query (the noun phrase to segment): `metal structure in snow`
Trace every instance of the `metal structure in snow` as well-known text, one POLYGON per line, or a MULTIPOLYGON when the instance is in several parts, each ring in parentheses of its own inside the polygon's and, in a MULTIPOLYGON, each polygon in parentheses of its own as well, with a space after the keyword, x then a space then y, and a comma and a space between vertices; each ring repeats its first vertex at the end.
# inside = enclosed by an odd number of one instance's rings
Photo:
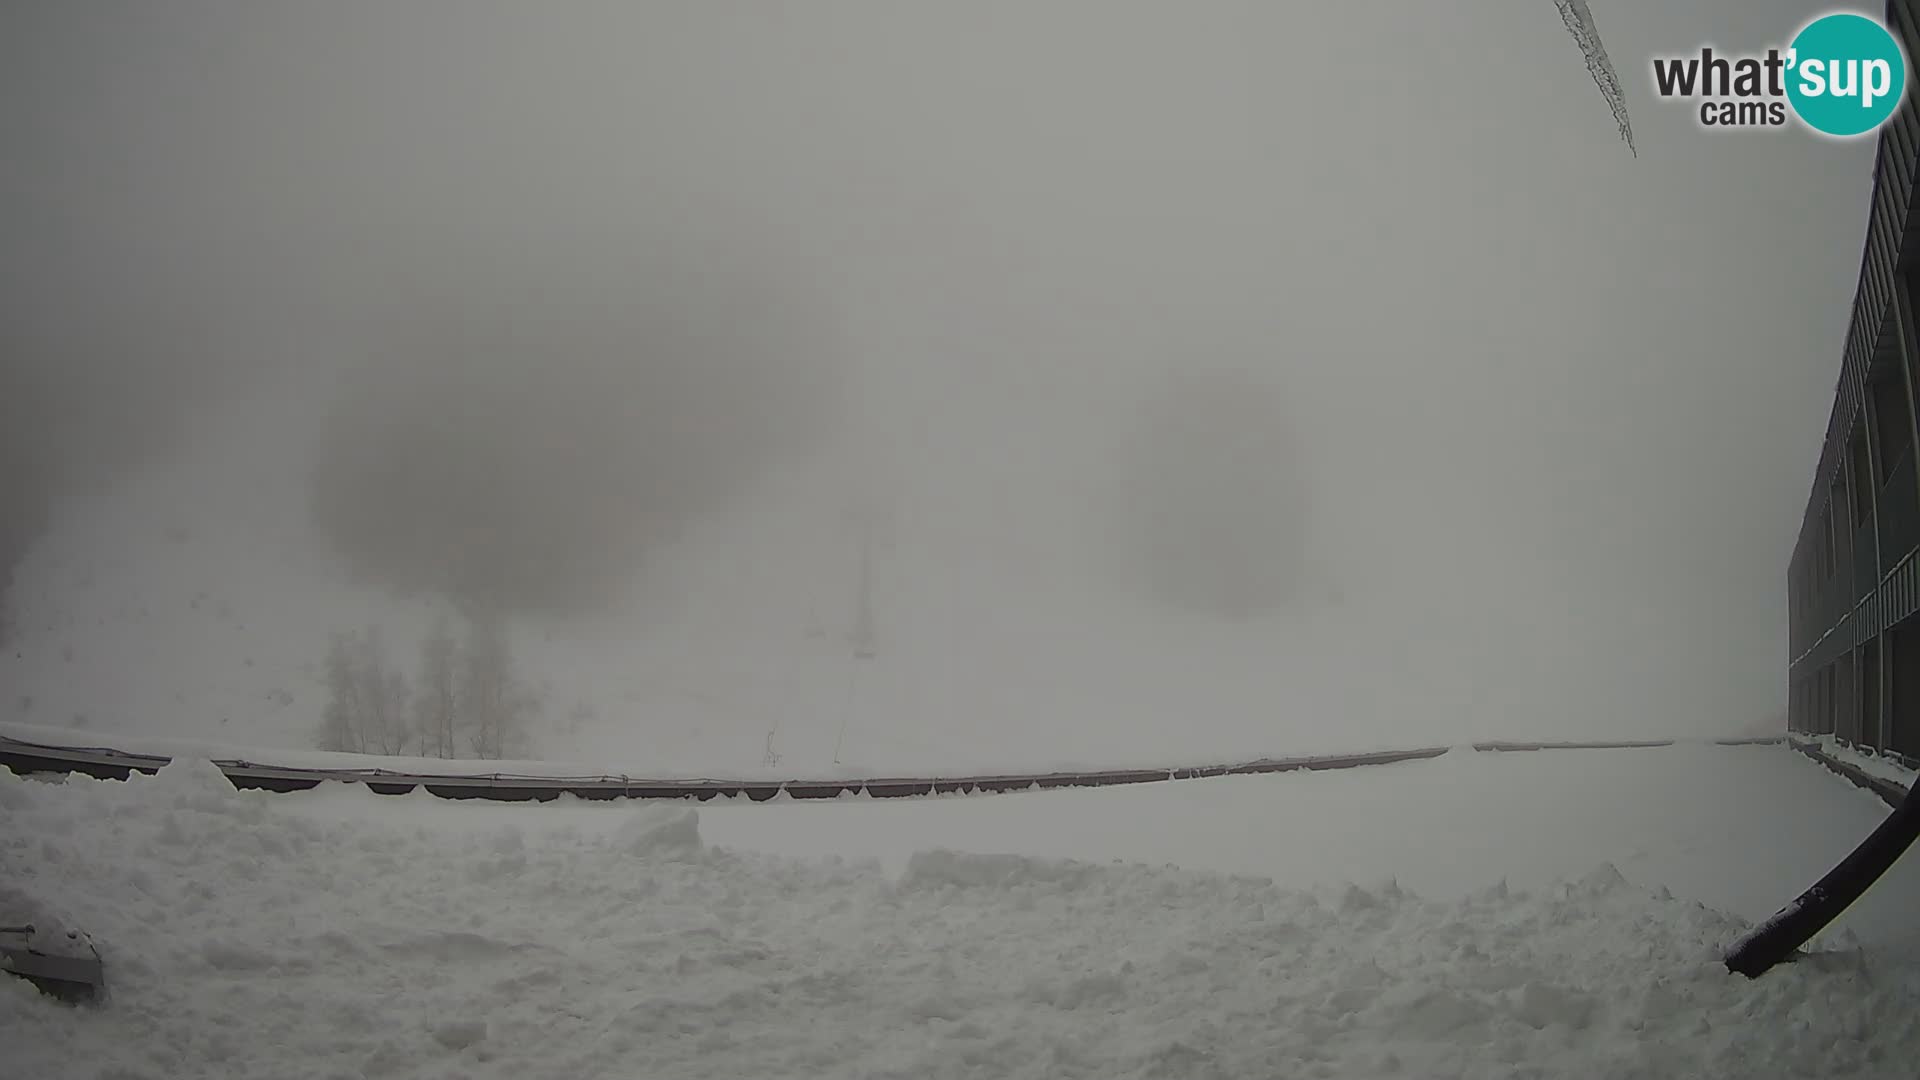
POLYGON ((87 935, 75 929, 52 926, 37 922, 16 926, 0 926, 0 970, 26 980, 51 996, 70 1002, 96 1001, 103 996, 105 987, 103 963, 97 949, 87 935))
POLYGON ((1793 957, 1800 946, 1842 913, 1900 858, 1920 832, 1920 795, 1911 793, 1858 847, 1816 883, 1738 942, 1725 959, 1730 971, 1755 978, 1777 964, 1793 957))

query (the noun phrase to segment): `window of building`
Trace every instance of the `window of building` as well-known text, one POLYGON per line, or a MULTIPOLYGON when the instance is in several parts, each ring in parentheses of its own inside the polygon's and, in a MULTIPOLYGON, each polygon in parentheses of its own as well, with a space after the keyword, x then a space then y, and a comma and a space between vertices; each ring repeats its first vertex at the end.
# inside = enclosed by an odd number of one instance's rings
POLYGON ((1822 669, 1820 676, 1820 703, 1816 729, 1816 733, 1825 734, 1833 732, 1835 709, 1835 668, 1831 663, 1822 669))
POLYGON ((1819 516, 1816 537, 1816 543, 1818 555, 1818 577, 1823 584, 1834 575, 1834 565, 1832 535, 1832 504, 1828 503, 1823 506, 1819 516))
POLYGON ((1848 566, 1847 553, 1850 546, 1851 531, 1850 527, 1851 517, 1844 481, 1837 477, 1829 492, 1831 538, 1830 542, 1831 556, 1836 572, 1848 566))
POLYGON ((1861 705, 1851 738, 1858 744, 1878 744, 1880 701, 1880 665, 1879 660, 1881 641, 1877 639, 1868 643, 1860 652, 1861 688, 1861 705))
POLYGON ((1912 422, 1906 383, 1896 365, 1886 365, 1877 369, 1870 379, 1869 388, 1872 403, 1880 470, 1879 482, 1882 487, 1907 459, 1912 450, 1912 422))
POLYGON ((1891 655, 1888 659, 1887 671, 1890 678, 1887 702, 1890 729, 1887 733, 1887 748, 1908 755, 1920 754, 1920 618, 1909 618, 1893 631, 1891 637, 1891 655))
POLYGON ((1850 650, 1838 657, 1832 666, 1833 674, 1833 712, 1827 728, 1828 733, 1844 735, 1852 729, 1857 713, 1855 678, 1855 654, 1850 650))
POLYGON ((1872 514, 1874 485, 1870 482, 1871 472, 1867 443, 1862 429, 1864 425, 1856 424, 1848 441, 1848 469, 1852 479, 1851 486, 1855 497, 1853 505, 1855 527, 1865 526, 1872 514))

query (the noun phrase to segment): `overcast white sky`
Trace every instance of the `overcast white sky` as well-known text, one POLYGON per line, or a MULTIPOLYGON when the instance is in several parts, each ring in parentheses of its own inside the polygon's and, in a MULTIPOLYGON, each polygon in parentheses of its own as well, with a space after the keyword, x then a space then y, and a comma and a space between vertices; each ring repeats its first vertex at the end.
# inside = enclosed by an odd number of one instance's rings
POLYGON ((1632 715, 1678 732, 1725 730, 1784 702, 1784 574, 1823 431, 1860 257, 1873 147, 1791 132, 1703 133, 1686 108, 1650 96, 1651 54, 1780 44, 1814 9, 1788 3, 1592 0, 1595 17, 1624 83, 1641 153, 1629 156, 1551 4, 1168 2, 1164 0, 797 0, 791 3, 174 2, 130 5, 67 0, 11 4, 0 18, 0 281, 17 346, 7 360, 28 472, 70 482, 61 462, 96 454, 108 476, 126 439, 265 370, 407 363, 394 326, 452 306, 602 313, 615 326, 663 265, 695 282, 763 278, 810 309, 801 360, 848 405, 822 424, 886 463, 929 552, 1052 566, 1106 561, 1131 527, 1106 515, 1129 425, 1174 372, 1249 372, 1275 403, 1271 466, 1221 476, 1220 506, 1240 507, 1270 481, 1294 513, 1243 519, 1304 559, 1304 590, 1365 606, 1367 640, 1347 642, 1359 677, 1391 682, 1407 654, 1443 647, 1463 693, 1534 716, 1543 735, 1632 715))

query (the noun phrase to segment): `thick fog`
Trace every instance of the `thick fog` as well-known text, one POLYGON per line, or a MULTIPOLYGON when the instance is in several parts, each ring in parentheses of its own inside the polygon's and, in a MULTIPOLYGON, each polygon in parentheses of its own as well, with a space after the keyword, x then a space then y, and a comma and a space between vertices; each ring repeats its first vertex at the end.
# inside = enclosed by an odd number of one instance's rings
POLYGON ((1856 277, 1873 151, 1791 132, 1708 134, 1645 86, 1652 53, 1778 43, 1806 13, 1787 3, 1592 3, 1632 108, 1639 157, 1629 154, 1552 5, 810 0, 806 3, 47 3, 0 13, 0 336, 0 564, 6 566, 8 720, 303 745, 320 723, 328 636, 380 625, 405 665, 435 611, 503 618, 545 703, 533 751, 631 760, 678 747, 694 765, 946 755, 1002 760, 1256 753, 1481 736, 1686 735, 1775 728, 1785 700, 1785 570, 1820 443, 1856 277))

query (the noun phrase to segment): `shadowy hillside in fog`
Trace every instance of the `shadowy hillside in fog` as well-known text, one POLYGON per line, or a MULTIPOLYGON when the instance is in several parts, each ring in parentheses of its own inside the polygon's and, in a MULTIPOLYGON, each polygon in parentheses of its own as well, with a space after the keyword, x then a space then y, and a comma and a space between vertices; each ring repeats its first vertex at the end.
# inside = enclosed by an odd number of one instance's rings
POLYGON ((599 610, 645 564, 648 553, 682 534, 695 517, 747 492, 757 475, 784 458, 822 444, 837 418, 836 343, 827 313, 804 302, 803 282, 759 281, 751 274, 678 274, 670 264, 650 272, 576 273, 577 286, 561 292, 530 281, 512 291, 484 288, 398 317, 393 341, 343 375, 344 396, 328 413, 311 480, 314 529, 359 580, 405 594, 439 596, 465 607, 520 614, 565 615, 599 610))
POLYGON ((1174 373, 1147 401, 1117 463, 1126 497, 1111 538, 1115 547, 1133 554, 1128 567, 1148 594, 1174 611, 1235 619, 1276 614, 1293 602, 1315 595, 1306 579, 1310 508, 1301 474, 1304 465, 1283 398, 1270 380, 1245 372, 1200 371, 1174 373))

